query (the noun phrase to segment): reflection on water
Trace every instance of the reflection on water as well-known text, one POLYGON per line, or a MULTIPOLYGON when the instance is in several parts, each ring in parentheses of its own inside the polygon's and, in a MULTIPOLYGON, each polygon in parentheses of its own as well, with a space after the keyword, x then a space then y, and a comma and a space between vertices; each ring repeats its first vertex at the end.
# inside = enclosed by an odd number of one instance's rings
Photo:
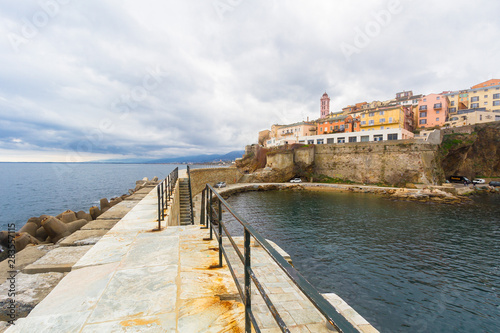
POLYGON ((455 206, 392 201, 374 195, 364 194, 274 191, 270 192, 251 192, 235 195, 228 200, 235 210, 267 238, 274 241, 290 254, 296 268, 321 292, 335 292, 343 298, 364 317, 382 332, 500 332, 500 243, 500 196, 492 195, 475 199, 476 205, 455 206))

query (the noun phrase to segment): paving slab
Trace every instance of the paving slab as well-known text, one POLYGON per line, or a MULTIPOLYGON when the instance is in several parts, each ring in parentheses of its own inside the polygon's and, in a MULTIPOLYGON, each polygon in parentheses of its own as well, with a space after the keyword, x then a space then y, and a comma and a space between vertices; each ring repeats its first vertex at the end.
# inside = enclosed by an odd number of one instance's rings
POLYGON ((118 220, 124 217, 130 210, 136 206, 139 201, 140 200, 125 200, 127 201, 122 201, 109 209, 105 212, 98 216, 97 220, 101 220, 118 219, 118 220))
POLYGON ((28 265, 23 269, 23 273, 29 274, 33 274, 49 272, 67 272, 71 271, 73 265, 89 251, 92 247, 90 244, 85 246, 71 247, 60 247, 52 250, 32 264, 28 265))
POLYGON ((7 260, 0 262, 0 284, 5 283, 6 279, 11 277, 13 273, 14 275, 46 254, 55 247, 52 245, 41 245, 37 246, 33 245, 29 245, 21 251, 16 253, 14 268, 11 267, 9 261, 7 260))
POLYGON ((70 246, 76 246, 93 245, 97 243, 109 230, 99 229, 97 230, 79 230, 75 232, 69 236, 58 244, 63 247, 70 246))
POLYGON ((88 222, 85 226, 84 226, 79 230, 109 230, 115 226, 115 224, 121 219, 99 219, 88 222))

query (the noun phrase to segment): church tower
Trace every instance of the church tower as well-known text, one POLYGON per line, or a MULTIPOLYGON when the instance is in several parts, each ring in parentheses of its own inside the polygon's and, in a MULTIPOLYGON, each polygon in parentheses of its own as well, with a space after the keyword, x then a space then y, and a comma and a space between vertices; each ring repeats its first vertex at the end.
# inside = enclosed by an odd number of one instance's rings
POLYGON ((330 103, 330 98, 329 98, 327 93, 325 92, 322 97, 321 100, 321 107, 320 112, 321 110, 321 114, 320 118, 326 118, 330 113, 330 109, 329 105, 330 103))

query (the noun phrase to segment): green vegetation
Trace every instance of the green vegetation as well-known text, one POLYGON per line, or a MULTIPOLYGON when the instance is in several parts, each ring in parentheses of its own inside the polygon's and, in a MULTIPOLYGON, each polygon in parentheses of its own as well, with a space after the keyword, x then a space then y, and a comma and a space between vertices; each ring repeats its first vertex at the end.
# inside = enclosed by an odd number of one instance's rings
POLYGON ((337 178, 333 178, 322 174, 318 175, 313 174, 312 177, 313 177, 315 182, 323 183, 340 184, 353 184, 356 183, 348 179, 337 178))

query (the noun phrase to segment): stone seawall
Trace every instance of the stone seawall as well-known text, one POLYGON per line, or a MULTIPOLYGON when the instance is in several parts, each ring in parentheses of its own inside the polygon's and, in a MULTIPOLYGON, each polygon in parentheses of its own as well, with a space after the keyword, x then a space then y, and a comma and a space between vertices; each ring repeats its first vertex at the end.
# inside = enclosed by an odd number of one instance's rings
POLYGON ((224 168, 217 168, 195 169, 190 169, 191 179, 191 184, 193 197, 200 193, 204 188, 207 183, 213 185, 219 182, 225 182, 228 184, 233 184, 238 182, 244 175, 237 169, 233 167, 226 167, 224 168))
POLYGON ((381 183, 397 185, 407 183, 435 184, 439 181, 440 167, 436 161, 438 146, 430 144, 399 141, 393 142, 336 144, 315 146, 314 169, 316 173, 325 175, 334 178, 339 178, 361 183, 381 183))

